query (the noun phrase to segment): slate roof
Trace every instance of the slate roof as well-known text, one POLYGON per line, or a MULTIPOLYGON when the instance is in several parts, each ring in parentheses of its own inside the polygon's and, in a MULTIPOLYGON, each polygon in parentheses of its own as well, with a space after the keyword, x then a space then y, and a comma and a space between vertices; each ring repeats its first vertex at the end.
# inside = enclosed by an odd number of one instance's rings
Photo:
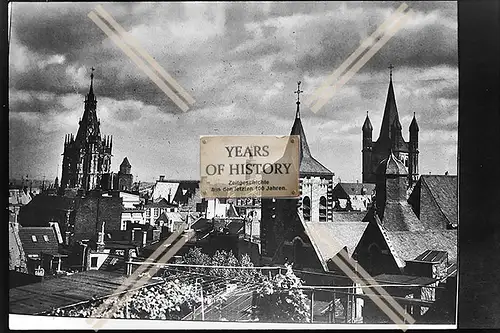
POLYGON ((297 115, 294 122, 290 135, 300 135, 300 167, 299 171, 301 176, 304 175, 327 175, 332 176, 335 174, 315 159, 311 154, 303 127, 301 121, 298 110, 297 111, 297 115))
POLYGON ((19 227, 19 235, 24 251, 26 255, 39 255, 43 252, 49 254, 58 254, 58 242, 55 233, 54 229, 51 227, 19 227), (36 241, 31 237, 36 236, 36 241))
POLYGON ((437 279, 433 278, 416 276, 412 276, 396 274, 381 274, 374 277, 373 279, 381 284, 395 284, 418 285, 429 285, 435 282, 437 279))
MULTIPOLYGON (((31 284, 15 288, 9 290, 9 312, 17 314, 41 314, 60 307, 67 306, 90 300, 94 297, 97 298, 108 296, 114 293, 127 280, 127 276, 118 272, 111 272, 96 270, 90 270, 58 278, 44 280, 43 282, 31 284)), ((145 281, 144 286, 160 283, 158 281, 150 279, 145 281)))
POLYGON ((389 139, 391 136, 391 128, 394 123, 399 123, 400 127, 399 117, 395 97, 393 85, 392 78, 390 80, 384 112, 379 137, 377 141, 380 141, 385 139, 389 139))
POLYGON ((405 266, 405 261, 414 259, 427 250, 435 250, 448 252, 448 259, 450 263, 457 263, 457 230, 440 230, 418 231, 386 231, 382 228, 380 228, 385 239, 399 267, 401 268, 405 266))
POLYGON ((227 226, 229 233, 229 234, 234 235, 239 234, 242 229, 243 229, 245 225, 244 222, 238 221, 231 221, 227 226))
POLYGON ((366 195, 370 195, 374 192, 376 184, 360 183, 339 183, 334 187, 341 187, 347 195, 361 195, 362 188, 366 189, 366 195))
MULTIPOLYGON (((440 210, 444 215, 450 225, 454 226, 458 225, 458 176, 440 175, 422 175, 421 178, 422 183, 429 191, 421 191, 421 195, 425 195, 430 194, 432 198, 436 203, 440 210)), ((440 212, 436 212, 437 215, 440 212)))
POLYGON ((344 211, 333 211, 332 214, 332 221, 335 222, 362 222, 367 212, 365 211, 344 211))
POLYGON ((120 166, 129 167, 131 167, 131 165, 127 157, 125 157, 122 162, 120 166))
POLYGON ((159 200, 158 201, 149 203, 145 205, 145 208, 158 208, 167 207, 171 208, 173 207, 177 207, 177 205, 170 203, 164 198, 163 198, 159 200))
POLYGON ((380 175, 384 174, 389 175, 407 175, 408 173, 407 169, 406 168, 402 162, 398 159, 397 159, 391 150, 389 157, 385 159, 381 162, 377 168, 376 173, 380 175))
POLYGON ((302 218, 300 217, 306 233, 310 240, 325 270, 328 271, 327 261, 333 258, 345 247, 349 256, 352 255, 364 232, 369 223, 363 222, 304 222, 302 218))
POLYGON ((160 198, 165 198, 167 199, 170 192, 171 200, 173 200, 176 194, 177 190, 179 186, 179 182, 173 182, 157 181, 153 189, 152 196, 153 201, 155 201, 160 198))
POLYGON ((417 231, 419 230, 424 231, 425 227, 420 221, 415 214, 411 207, 406 201, 400 202, 392 202, 388 201, 385 206, 382 224, 386 230, 391 231, 417 231))
POLYGON ((421 254, 414 259, 412 260, 415 261, 423 261, 431 263, 435 263, 439 262, 445 257, 447 252, 446 251, 426 250, 421 254))

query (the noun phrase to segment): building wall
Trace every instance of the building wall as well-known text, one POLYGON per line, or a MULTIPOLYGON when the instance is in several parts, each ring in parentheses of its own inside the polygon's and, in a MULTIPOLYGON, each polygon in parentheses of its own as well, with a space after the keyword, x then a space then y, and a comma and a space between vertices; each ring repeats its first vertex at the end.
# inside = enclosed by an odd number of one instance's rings
POLYGON ((105 232, 109 231, 120 230, 121 226, 122 200, 120 197, 86 197, 80 199, 79 205, 76 210, 74 224, 74 241, 78 241, 84 239, 95 239, 97 230, 101 223, 105 221, 105 232))
POLYGON ((333 177, 329 178, 313 176, 300 177, 300 192, 301 190, 298 213, 304 218, 304 198, 309 198, 311 205, 310 213, 311 213, 310 221, 320 221, 320 198, 323 197, 326 199, 326 221, 332 221, 333 201, 332 192, 333 194, 333 177))

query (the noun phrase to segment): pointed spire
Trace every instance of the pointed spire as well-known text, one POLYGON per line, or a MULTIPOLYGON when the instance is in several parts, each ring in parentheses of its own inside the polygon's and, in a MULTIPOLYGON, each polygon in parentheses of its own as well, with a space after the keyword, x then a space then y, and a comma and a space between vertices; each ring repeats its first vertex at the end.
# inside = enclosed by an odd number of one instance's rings
POLYGON ((93 73, 95 69, 94 67, 91 67, 91 80, 89 92, 86 99, 94 101, 95 99, 95 98, 93 90, 93 83, 94 73, 93 73))
POLYGON ((395 67, 391 65, 389 66, 390 72, 390 80, 386 102, 382 122, 379 138, 391 138, 391 128, 393 123, 397 120, 400 126, 394 91, 392 79, 392 69, 395 67))
POLYGON ((400 131, 402 130, 402 126, 398 118, 395 118, 392 125, 391 126, 392 129, 400 131))
POLYGON ((308 146, 307 141, 301 121, 300 116, 300 111, 299 107, 300 103, 300 93, 304 92, 300 89, 301 81, 298 81, 297 84, 298 87, 296 92, 293 92, 297 94, 297 100, 296 102, 297 108, 295 120, 290 135, 296 135, 300 136, 300 159, 301 161, 304 155, 310 156, 311 154, 308 146))
POLYGON ((419 131, 419 127, 416 120, 415 112, 414 111, 414 115, 411 123, 409 128, 410 132, 417 132, 419 131))
POLYGON ((368 111, 366 116, 365 121, 362 128, 363 132, 371 132, 373 129, 371 122, 369 118, 368 111))

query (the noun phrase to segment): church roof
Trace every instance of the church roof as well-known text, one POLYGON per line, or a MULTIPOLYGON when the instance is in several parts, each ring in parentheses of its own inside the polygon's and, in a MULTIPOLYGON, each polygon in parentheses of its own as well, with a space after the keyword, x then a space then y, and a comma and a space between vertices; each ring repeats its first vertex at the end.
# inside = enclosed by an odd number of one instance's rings
POLYGON ((93 72, 91 75, 91 82, 89 92, 86 97, 85 102, 85 107, 83 115, 79 124, 80 125, 77 133, 76 140, 79 144, 86 142, 92 137, 98 141, 96 142, 100 142, 100 125, 99 121, 97 117, 96 108, 96 104, 97 102, 93 90, 93 72))
POLYGON ((300 117, 299 106, 300 102, 297 102, 297 110, 296 117, 291 130, 291 135, 296 135, 300 136, 300 147, 299 151, 300 165, 300 170, 299 168, 300 175, 333 175, 333 172, 332 172, 313 157, 310 151, 300 117))
POLYGON ((122 162, 120 166, 129 167, 131 167, 131 163, 130 165, 129 161, 127 157, 125 157, 122 162))
POLYGON ((386 230, 391 231, 415 231, 424 230, 425 227, 420 221, 417 217, 409 204, 405 201, 399 202, 395 202, 387 201, 385 205, 382 222, 382 224, 386 230))
POLYGON ((399 117, 395 97, 392 79, 392 75, 391 77, 388 90, 388 92, 382 122, 379 138, 391 138, 391 126, 395 121, 399 123, 399 117))
POLYGON ((415 113, 414 114, 412 121, 410 125, 410 131, 419 131, 419 127, 416 120, 415 113))
MULTIPOLYGON (((421 191, 421 195, 429 195, 431 200, 435 201, 438 211, 436 212, 427 212, 427 214, 435 213, 436 215, 442 213, 448 221, 449 225, 454 226, 458 225, 458 176, 440 175, 421 175, 421 182, 426 186, 429 191, 421 191)), ((429 210, 436 206, 429 205, 429 210)))
POLYGON ((366 115, 365 121, 362 128, 363 131, 372 131, 373 129, 373 127, 369 118, 368 113, 367 111, 367 117, 366 115))
POLYGON ((389 157, 385 159, 381 162, 377 168, 377 174, 396 175, 407 175, 408 173, 407 169, 406 168, 402 162, 394 156, 393 152, 391 150, 389 157))

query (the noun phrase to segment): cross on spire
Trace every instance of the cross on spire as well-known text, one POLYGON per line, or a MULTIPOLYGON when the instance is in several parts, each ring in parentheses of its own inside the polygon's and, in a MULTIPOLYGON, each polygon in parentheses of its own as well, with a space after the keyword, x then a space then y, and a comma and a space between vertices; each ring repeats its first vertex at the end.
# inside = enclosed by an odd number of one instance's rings
POLYGON ((297 94, 297 104, 300 104, 300 93, 304 92, 301 90, 300 89, 301 81, 298 81, 297 84, 298 86, 297 91, 293 92, 297 94))
POLYGON ((388 68, 390 69, 390 77, 392 80, 392 71, 394 67, 391 63, 388 68))
POLYGON ((297 91, 293 92, 297 94, 297 103, 296 101, 297 107, 296 114, 296 118, 300 118, 300 112, 299 108, 300 100, 300 93, 304 92, 301 90, 300 89, 301 81, 298 81, 297 83, 298 89, 297 87, 297 91))

